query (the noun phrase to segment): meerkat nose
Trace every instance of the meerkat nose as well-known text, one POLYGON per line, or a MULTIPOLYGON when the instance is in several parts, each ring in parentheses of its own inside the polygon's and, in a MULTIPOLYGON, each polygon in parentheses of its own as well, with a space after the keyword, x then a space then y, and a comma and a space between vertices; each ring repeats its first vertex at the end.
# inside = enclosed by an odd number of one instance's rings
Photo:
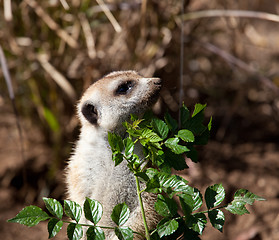
POLYGON ((162 83, 162 79, 158 78, 148 78, 148 80, 152 82, 156 85, 161 85, 162 83))

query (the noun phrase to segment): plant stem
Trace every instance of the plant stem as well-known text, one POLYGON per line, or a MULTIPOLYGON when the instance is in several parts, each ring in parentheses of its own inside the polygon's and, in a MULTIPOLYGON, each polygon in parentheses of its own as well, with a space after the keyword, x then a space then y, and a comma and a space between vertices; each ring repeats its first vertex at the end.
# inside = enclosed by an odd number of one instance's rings
POLYGON ((139 200, 142 216, 145 229, 145 234, 146 240, 150 240, 150 235, 149 230, 147 224, 145 213, 142 200, 140 188, 139 180, 137 176, 135 176, 136 181, 137 193, 139 200))

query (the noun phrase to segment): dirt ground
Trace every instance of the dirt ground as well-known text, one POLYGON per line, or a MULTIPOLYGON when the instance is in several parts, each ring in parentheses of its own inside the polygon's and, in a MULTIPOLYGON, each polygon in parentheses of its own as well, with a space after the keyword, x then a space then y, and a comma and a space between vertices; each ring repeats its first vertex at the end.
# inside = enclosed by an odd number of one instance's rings
MULTIPOLYGON (((252 141, 248 136, 246 141, 234 144, 228 138, 218 142, 214 135, 208 145, 200 149, 200 164, 190 164, 190 169, 183 173, 191 185, 199 188, 204 193, 206 186, 216 183, 223 183, 227 194, 227 202, 231 198, 236 189, 245 188, 262 197, 268 201, 259 202, 248 208, 251 214, 242 216, 235 216, 225 213, 226 221, 223 234, 208 226, 202 236, 203 240, 221 239, 226 240, 274 240, 279 239, 279 189, 278 185, 279 167, 279 144, 272 140, 258 141, 252 141)), ((27 122, 22 121, 24 143, 24 169, 20 151, 20 147, 18 133, 14 116, 11 109, 6 104, 2 104, 0 109, 1 113, 0 124, 0 177, 1 181, 0 190, 0 227, 1 239, 9 240, 20 239, 47 239, 48 235, 46 222, 41 223, 34 227, 30 228, 17 224, 7 223, 6 220, 13 217, 25 206, 32 204, 43 206, 41 198, 49 195, 62 200, 65 191, 62 169, 53 179, 48 175, 53 152, 43 142, 39 132, 27 122), (25 170, 26 185, 23 184, 25 170)), ((247 130, 243 130, 240 125, 238 131, 233 130, 228 136, 232 136, 246 134, 256 134, 247 130)), ((55 239, 63 239, 66 231, 63 227, 64 234, 60 233, 55 239)))

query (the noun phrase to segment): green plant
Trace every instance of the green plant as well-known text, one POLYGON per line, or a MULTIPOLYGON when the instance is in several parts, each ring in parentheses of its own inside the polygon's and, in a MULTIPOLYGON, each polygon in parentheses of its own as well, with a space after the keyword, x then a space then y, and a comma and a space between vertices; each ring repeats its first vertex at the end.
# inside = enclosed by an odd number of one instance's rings
MULTIPOLYGON (((264 199, 244 189, 237 190, 231 203, 221 205, 225 197, 225 191, 222 184, 216 184, 207 188, 203 197, 199 190, 188 185, 188 181, 179 176, 171 174, 171 169, 180 170, 187 168, 184 155, 197 162, 197 156, 196 145, 203 145, 207 143, 211 127, 211 118, 208 124, 204 126, 204 110, 207 105, 196 104, 192 115, 184 105, 180 108, 181 126, 167 113, 163 121, 153 116, 150 112, 146 113, 142 120, 132 114, 131 121, 123 123, 127 133, 125 139, 114 133, 107 133, 112 152, 112 159, 116 167, 124 160, 129 168, 133 173, 136 179, 138 197, 142 212, 142 216, 145 227, 145 239, 158 239, 169 236, 173 239, 183 234, 185 239, 198 239, 203 232, 208 220, 214 228, 222 232, 225 219, 223 209, 238 215, 249 213, 245 204, 252 205, 256 199, 260 201, 264 199), (158 194, 154 207, 156 212, 163 217, 155 229, 148 229, 145 216, 141 195, 144 191, 158 194), (143 151, 143 158, 134 153, 135 144, 141 144, 143 151), (198 211, 205 201, 206 211, 198 211), (178 214, 179 204, 182 209, 183 215, 178 214), (144 183, 145 188, 141 189, 140 181, 144 183), (176 195, 179 201, 173 200, 176 195)), ((97 201, 87 198, 84 203, 83 209, 85 217, 93 224, 83 224, 79 223, 83 208, 76 203, 69 200, 64 200, 64 213, 74 221, 72 223, 63 219, 63 207, 56 199, 44 198, 45 205, 52 217, 37 206, 26 207, 15 217, 7 221, 15 222, 29 226, 33 226, 44 220, 49 220, 48 224, 49 238, 55 236, 62 227, 63 223, 68 223, 67 234, 69 239, 80 239, 83 234, 83 226, 88 227, 86 234, 88 239, 105 239, 104 229, 113 229, 119 239, 133 239, 133 234, 140 234, 124 226, 129 217, 129 209, 125 202, 114 207, 111 217, 117 227, 98 226, 102 213, 102 205, 97 201)))

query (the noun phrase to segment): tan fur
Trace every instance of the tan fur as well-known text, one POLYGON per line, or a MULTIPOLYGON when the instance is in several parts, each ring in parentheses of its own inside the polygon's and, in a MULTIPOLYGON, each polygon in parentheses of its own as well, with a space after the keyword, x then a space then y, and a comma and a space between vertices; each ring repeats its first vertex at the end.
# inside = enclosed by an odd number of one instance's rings
MULTIPOLYGON (((144 229, 136 189, 135 180, 133 175, 128 168, 125 162, 123 162, 115 168, 111 158, 111 151, 107 139, 107 134, 109 130, 121 134, 125 133, 121 122, 129 119, 131 113, 141 115, 154 103, 159 93, 161 85, 160 79, 154 78, 144 78, 133 71, 120 71, 118 72, 113 72, 96 82, 87 89, 81 99, 78 105, 77 110, 81 125, 81 133, 67 168, 66 178, 68 189, 68 195, 70 199, 83 205, 86 197, 100 201, 102 203, 104 212, 100 225, 105 226, 115 226, 110 217, 112 209, 116 204, 125 202, 129 207, 131 215, 128 221, 125 225, 130 227, 134 230, 144 234, 144 229), (128 82, 133 86, 124 94, 118 92, 117 89, 128 82)), ((159 218, 154 209, 154 203, 157 196, 150 194, 144 194, 143 198, 144 206, 146 212, 148 225, 152 228, 157 224, 159 218)), ((118 239, 112 231, 106 231, 106 239, 118 239)), ((141 148, 137 147, 135 153, 142 157, 141 148)), ((141 239, 139 235, 135 235, 135 239, 141 239)), ((83 217, 82 221, 87 222, 83 217)))

